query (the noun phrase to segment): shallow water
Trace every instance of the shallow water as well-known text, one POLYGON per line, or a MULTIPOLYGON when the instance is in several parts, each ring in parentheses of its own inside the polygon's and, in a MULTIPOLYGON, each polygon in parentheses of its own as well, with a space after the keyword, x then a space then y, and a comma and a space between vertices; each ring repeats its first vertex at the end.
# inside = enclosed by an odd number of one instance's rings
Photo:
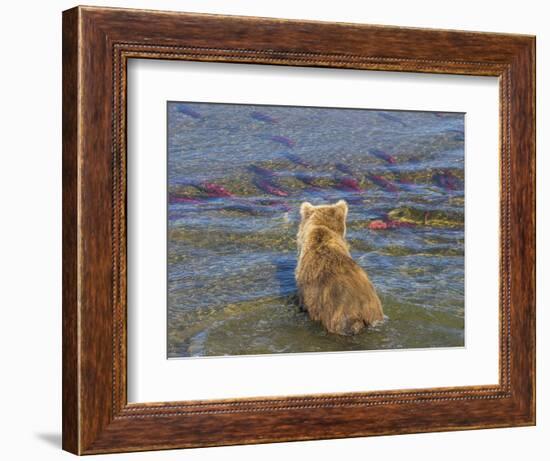
POLYGON ((169 102, 168 113, 168 356, 176 357, 464 346, 464 114, 169 102), (296 306, 295 292, 296 238, 300 204, 307 200, 314 204, 332 203, 342 198, 349 202, 347 238, 354 258, 368 273, 378 292, 388 319, 382 324, 350 338, 329 334, 296 306))

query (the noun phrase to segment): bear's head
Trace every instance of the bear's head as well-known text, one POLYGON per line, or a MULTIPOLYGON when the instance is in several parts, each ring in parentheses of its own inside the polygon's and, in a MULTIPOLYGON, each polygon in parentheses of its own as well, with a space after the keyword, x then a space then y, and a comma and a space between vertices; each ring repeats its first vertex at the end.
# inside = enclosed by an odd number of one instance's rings
POLYGON ((324 226, 335 232, 344 238, 346 231, 346 221, 348 210, 348 204, 343 200, 339 200, 336 204, 315 206, 308 202, 302 202, 300 209, 301 220, 298 235, 299 235, 309 226, 324 226))

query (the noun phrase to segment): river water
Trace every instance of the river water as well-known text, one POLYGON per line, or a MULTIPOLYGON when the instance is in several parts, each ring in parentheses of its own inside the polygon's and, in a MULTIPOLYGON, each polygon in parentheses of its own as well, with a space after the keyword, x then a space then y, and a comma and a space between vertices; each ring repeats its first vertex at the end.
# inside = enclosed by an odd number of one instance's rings
POLYGON ((168 357, 239 355, 441 347, 460 347, 464 345, 464 114, 452 113, 168 102, 168 357), (296 306, 294 272, 297 257, 296 242, 300 203, 307 200, 314 204, 333 203, 340 199, 348 200, 347 236, 354 259, 366 270, 379 293, 387 319, 384 323, 352 338, 329 334, 310 318, 296 306))

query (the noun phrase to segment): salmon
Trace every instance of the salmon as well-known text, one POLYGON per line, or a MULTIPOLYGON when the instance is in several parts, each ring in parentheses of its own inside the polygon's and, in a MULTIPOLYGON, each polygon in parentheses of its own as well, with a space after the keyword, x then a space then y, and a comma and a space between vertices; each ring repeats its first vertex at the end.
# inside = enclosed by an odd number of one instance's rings
POLYGON ((285 197, 289 195, 289 193, 271 182, 265 179, 257 178, 253 183, 262 191, 275 196, 285 197))
POLYGON ((209 182, 202 182, 198 187, 203 191, 209 195, 209 197, 219 198, 224 197, 235 197, 232 193, 228 191, 222 186, 218 184, 209 182))
POLYGON ((270 178, 270 177, 274 177, 276 174, 274 171, 266 168, 255 165, 249 165, 247 168, 249 171, 259 176, 270 178))
POLYGON ((277 119, 274 118, 262 112, 258 111, 254 111, 249 115, 254 119, 260 121, 274 124, 278 122, 277 119))
POLYGON ((381 188, 390 192, 398 192, 399 188, 394 184, 385 178, 381 176, 375 175, 367 175, 368 179, 381 188))
POLYGON ((187 106, 183 105, 179 104, 181 105, 177 105, 176 111, 181 114, 189 116, 195 119, 200 119, 203 117, 200 113, 193 109, 187 106))
POLYGON ((270 140, 291 148, 295 146, 295 141, 287 137, 278 135, 274 135, 269 138, 270 140))
POLYGON ((391 164, 396 164, 396 158, 391 155, 381 150, 377 149, 370 149, 369 152, 370 154, 391 164))
POLYGON ((351 177, 345 177, 340 179, 336 186, 337 189, 357 192, 361 192, 362 190, 357 180, 351 177))

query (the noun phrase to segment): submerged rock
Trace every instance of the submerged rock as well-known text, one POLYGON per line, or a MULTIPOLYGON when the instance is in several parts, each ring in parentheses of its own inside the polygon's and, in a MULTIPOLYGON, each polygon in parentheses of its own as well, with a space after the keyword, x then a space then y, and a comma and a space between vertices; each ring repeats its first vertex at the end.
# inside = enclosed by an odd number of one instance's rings
POLYGON ((464 224, 464 218, 463 214, 458 212, 434 210, 430 211, 406 207, 402 207, 390 211, 388 214, 388 218, 393 221, 404 223, 410 223, 414 225, 420 225, 432 227, 462 227, 464 224))

